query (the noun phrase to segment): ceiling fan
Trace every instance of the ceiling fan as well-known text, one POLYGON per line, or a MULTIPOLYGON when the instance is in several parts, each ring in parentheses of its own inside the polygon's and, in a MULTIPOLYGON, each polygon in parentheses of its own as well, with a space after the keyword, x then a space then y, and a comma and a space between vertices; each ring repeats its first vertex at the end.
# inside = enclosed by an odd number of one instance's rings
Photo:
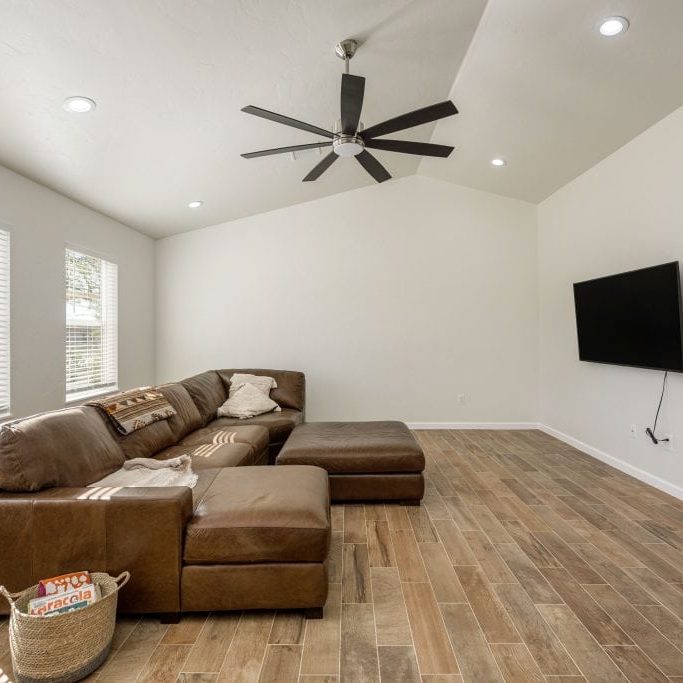
POLYGON ((366 148, 418 155, 447 158, 453 150, 451 146, 400 140, 378 138, 384 135, 441 119, 459 113, 454 104, 449 100, 410 112, 364 129, 360 119, 366 78, 349 74, 349 64, 359 44, 351 38, 336 44, 335 52, 345 63, 345 71, 342 75, 341 92, 341 118, 331 131, 276 113, 250 105, 240 111, 325 137, 327 141, 264 150, 242 154, 245 159, 318 148, 332 147, 331 151, 303 178, 304 182, 317 180, 339 157, 354 157, 378 183, 392 178, 390 174, 366 148))

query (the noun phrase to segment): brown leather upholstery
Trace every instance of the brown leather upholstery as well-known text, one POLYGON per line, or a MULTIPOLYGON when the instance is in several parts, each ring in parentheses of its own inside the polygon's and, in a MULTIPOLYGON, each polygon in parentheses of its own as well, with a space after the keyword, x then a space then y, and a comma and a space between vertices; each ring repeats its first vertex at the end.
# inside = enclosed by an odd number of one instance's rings
POLYGON ((222 470, 214 479, 194 511, 194 516, 187 526, 183 559, 186 564, 223 564, 265 562, 323 562, 327 556, 330 538, 329 504, 327 475, 324 470, 314 467, 298 466, 282 468, 260 468, 242 467, 222 470))
POLYGON ((216 439, 220 441, 226 438, 235 443, 245 443, 250 445, 258 452, 266 451, 269 443, 269 433, 266 428, 256 425, 245 425, 240 423, 227 426, 218 419, 209 423, 206 427, 196 430, 180 441, 180 445, 192 446, 202 444, 212 443, 216 439))
POLYGON ((303 412, 305 408, 305 374, 297 371, 288 371, 269 369, 255 369, 231 369, 217 370, 224 382, 226 389, 229 389, 230 379, 234 373, 240 373, 274 377, 278 387, 270 391, 270 398, 284 408, 290 408, 303 412))
POLYGON ((95 407, 80 406, 33 416, 4 425, 0 433, 0 490, 11 491, 36 491, 45 487, 83 486, 99 479, 120 468, 125 459, 120 446, 110 433, 107 426, 95 407))
MULTIPOLYGON (((178 414, 122 437, 95 407, 78 407, 31 417, 4 427, 0 435, 0 583, 12 590, 20 590, 45 577, 81 568, 116 575, 127 569, 133 578, 119 595, 119 610, 140 613, 173 613, 186 610, 322 607, 327 595, 326 561, 330 537, 329 494, 326 471, 313 467, 257 468, 303 418, 304 382, 302 373, 267 371, 281 386, 280 404, 296 406, 248 420, 215 419, 215 411, 227 398, 226 386, 216 371, 209 371, 180 382, 159 387, 178 414), (198 479, 195 488, 84 488, 122 466, 126 457, 154 457, 162 460, 189 453, 198 479), (218 431, 234 432, 233 442, 222 443, 218 431)), ((7 603, 0 600, 0 613, 7 613, 7 603)))
POLYGON ((406 425, 400 422, 329 422, 309 423, 297 426, 276 458, 276 465, 312 465, 324 468, 329 472, 330 493, 332 501, 373 500, 420 501, 424 493, 424 481, 422 473, 425 463, 424 455, 421 448, 406 425))
POLYGON ((261 461, 264 449, 257 451, 249 444, 233 443, 235 444, 222 444, 216 445, 198 444, 191 446, 176 445, 166 449, 155 455, 155 459, 166 460, 183 455, 190 455, 192 460, 192 467, 195 472, 209 468, 238 467, 248 465, 254 465, 261 461))
POLYGON ((202 427, 210 421, 216 418, 216 411, 227 399, 227 391, 222 380, 216 371, 210 370, 181 381, 181 383, 187 390, 198 410, 202 420, 202 427))
POLYGON ((422 473, 398 473, 396 474, 349 474, 345 475, 333 474, 329 476, 330 493, 332 501, 375 501, 379 500, 390 501, 413 502, 421 500, 424 494, 424 478, 422 473))
MULTIPOLYGON (((122 611, 147 612, 174 612, 179 610, 180 596, 181 547, 185 526, 192 513, 192 494, 187 487, 164 488, 126 488, 102 498, 95 498, 102 488, 52 488, 32 494, 0 493, 0 509, 2 516, 0 527, 0 577, 3 584, 13 591, 21 590, 43 578, 82 568, 116 575, 125 570, 131 571, 131 581, 119 595, 119 606, 122 611)), ((0 601, 0 612, 7 612, 7 602, 0 601)))
POLYGON ((233 427, 247 425, 258 425, 267 428, 269 433, 269 439, 271 444, 281 444, 285 442, 296 425, 301 424, 304 415, 301 412, 296 410, 283 408, 281 412, 272 412, 244 419, 225 417, 218 418, 208 425, 213 428, 227 428, 232 429, 233 427))
POLYGON ((176 411, 176 415, 173 416, 166 421, 174 436, 175 442, 177 442, 191 432, 201 428, 203 425, 202 418, 195 404, 187 390, 181 383, 168 383, 155 388, 162 393, 176 411))
POLYGON ((150 424, 127 435, 120 434, 107 419, 108 428, 113 437, 120 445, 127 459, 138 458, 150 458, 160 451, 177 443, 166 419, 150 424))
POLYGON ((182 607, 183 612, 255 609, 297 609, 324 606, 328 592, 327 570, 325 563, 270 563, 219 565, 185 565, 182 571, 182 607))
POLYGON ((423 472, 425 464, 423 451, 406 425, 400 422, 378 421, 374 422, 321 422, 304 424, 296 427, 277 457, 277 464, 307 464, 322 467, 331 473, 380 473, 423 472))
POLYGON ((223 468, 218 467, 216 468, 197 469, 198 481, 196 485, 192 490, 193 504, 193 513, 198 506, 207 490, 214 480, 223 469, 223 468))

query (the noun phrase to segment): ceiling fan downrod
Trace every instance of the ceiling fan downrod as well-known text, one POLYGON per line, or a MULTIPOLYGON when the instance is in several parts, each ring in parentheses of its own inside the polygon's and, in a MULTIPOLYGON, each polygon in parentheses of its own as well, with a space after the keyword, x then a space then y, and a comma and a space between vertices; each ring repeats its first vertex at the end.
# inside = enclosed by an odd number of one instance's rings
POLYGON ((354 39, 346 39, 335 45, 335 52, 337 56, 345 61, 345 73, 349 75, 349 63, 355 54, 358 47, 358 42, 354 39))

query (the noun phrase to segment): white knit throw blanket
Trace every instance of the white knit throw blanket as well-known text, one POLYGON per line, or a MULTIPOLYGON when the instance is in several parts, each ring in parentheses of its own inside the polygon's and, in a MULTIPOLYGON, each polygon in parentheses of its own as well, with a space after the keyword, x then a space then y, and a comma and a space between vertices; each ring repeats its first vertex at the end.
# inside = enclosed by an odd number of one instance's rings
POLYGON ((197 475, 192 472, 191 459, 189 455, 183 455, 164 461, 147 458, 136 458, 126 461, 122 468, 98 481, 87 486, 91 487, 155 487, 186 486, 192 488, 197 484, 197 475))

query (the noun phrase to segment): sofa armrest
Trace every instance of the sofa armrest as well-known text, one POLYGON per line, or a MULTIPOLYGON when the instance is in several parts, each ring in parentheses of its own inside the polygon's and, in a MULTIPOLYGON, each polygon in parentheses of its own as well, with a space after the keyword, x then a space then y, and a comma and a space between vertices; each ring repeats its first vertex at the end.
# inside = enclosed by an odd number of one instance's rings
POLYGON ((180 577, 185 527, 192 515, 192 492, 186 487, 116 489, 101 487, 97 488, 55 488, 29 494, 0 492, 0 583, 14 591, 23 589, 43 578, 81 569, 106 572, 115 575, 126 569, 131 572, 131 580, 119 597, 119 610, 134 612, 178 612, 180 602, 180 577))

